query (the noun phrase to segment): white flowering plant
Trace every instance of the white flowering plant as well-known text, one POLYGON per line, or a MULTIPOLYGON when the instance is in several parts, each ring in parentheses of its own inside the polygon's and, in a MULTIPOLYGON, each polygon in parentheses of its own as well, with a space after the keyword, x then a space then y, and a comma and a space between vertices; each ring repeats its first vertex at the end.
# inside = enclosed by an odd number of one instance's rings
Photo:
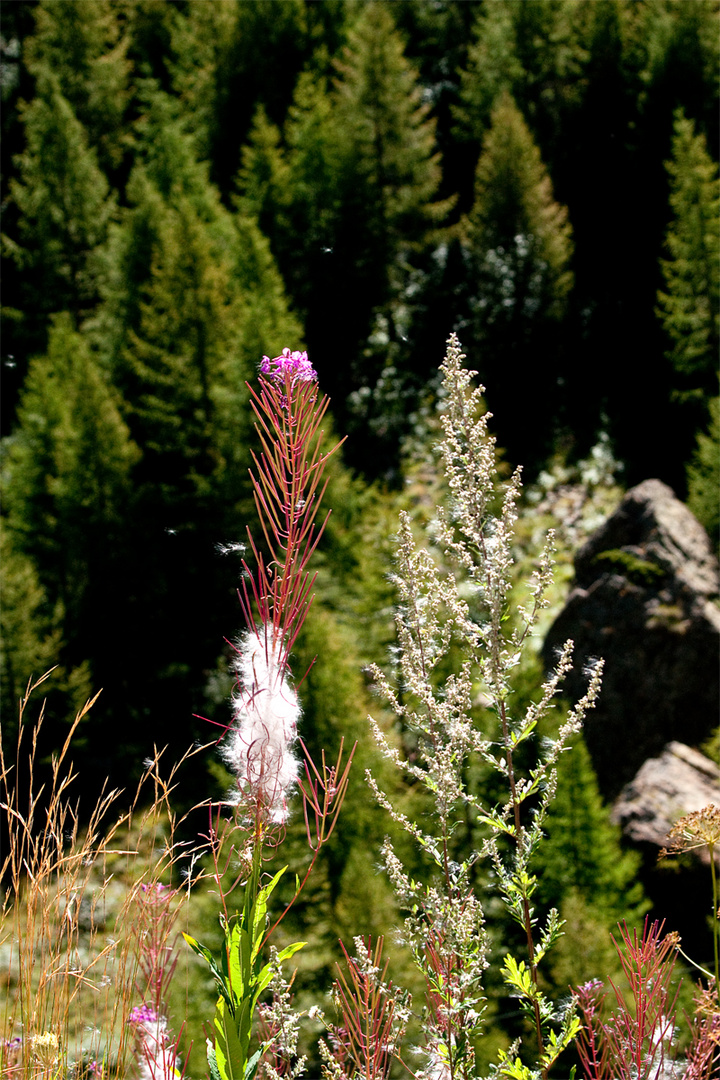
POLYGON ((397 666, 394 680, 377 667, 372 669, 375 686, 399 720, 413 751, 404 755, 373 719, 371 725, 380 750, 415 784, 427 791, 433 807, 424 828, 397 810, 369 772, 367 778, 377 800, 416 843, 432 870, 429 882, 418 882, 407 872, 388 837, 383 848, 383 861, 405 917, 403 936, 425 981, 426 1001, 422 1023, 425 1080, 466 1080, 475 1075, 474 1045, 484 1025, 483 973, 488 965, 489 944, 482 905, 474 884, 478 863, 487 860, 505 908, 522 932, 524 955, 505 954, 501 968, 505 984, 529 1018, 530 1046, 513 1045, 494 1066, 493 1075, 521 1080, 546 1079, 552 1064, 577 1035, 579 1023, 571 1002, 558 1008, 543 994, 539 977, 540 962, 561 933, 559 914, 553 909, 541 927, 532 903, 537 882, 531 860, 543 836, 542 825, 556 788, 556 764, 600 690, 601 663, 588 670, 588 692, 566 717, 554 739, 544 739, 524 772, 517 763, 547 712, 571 663, 572 643, 567 642, 539 696, 519 716, 512 711, 513 678, 527 640, 535 628, 552 578, 553 537, 551 533, 529 583, 530 602, 510 612, 516 504, 521 490, 519 469, 504 486, 497 475, 495 444, 486 427, 490 414, 483 411, 483 386, 473 386, 474 373, 464 368, 459 342, 451 336, 442 369, 445 400, 439 449, 449 490, 448 508, 438 507, 429 538, 442 557, 437 561, 416 539, 409 514, 401 514, 397 548, 397 666), (468 785, 468 767, 478 759, 500 776, 507 795, 495 805, 468 785), (459 829, 470 820, 483 839, 474 850, 458 842, 459 829), (478 699, 494 722, 489 734, 478 716, 478 699))

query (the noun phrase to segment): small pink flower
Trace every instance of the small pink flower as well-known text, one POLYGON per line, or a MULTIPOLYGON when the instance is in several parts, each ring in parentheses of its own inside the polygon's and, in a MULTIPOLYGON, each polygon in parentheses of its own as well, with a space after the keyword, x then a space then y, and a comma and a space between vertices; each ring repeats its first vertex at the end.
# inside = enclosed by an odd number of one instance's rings
POLYGON ((274 358, 263 356, 260 368, 262 374, 271 379, 278 382, 284 382, 286 375, 290 374, 293 383, 302 382, 317 381, 317 375, 309 361, 306 351, 292 351, 287 347, 283 349, 281 355, 274 358))
POLYGON ((149 1005, 143 1004, 132 1009, 128 1018, 128 1023, 134 1025, 143 1025, 147 1023, 158 1023, 158 1015, 149 1005))

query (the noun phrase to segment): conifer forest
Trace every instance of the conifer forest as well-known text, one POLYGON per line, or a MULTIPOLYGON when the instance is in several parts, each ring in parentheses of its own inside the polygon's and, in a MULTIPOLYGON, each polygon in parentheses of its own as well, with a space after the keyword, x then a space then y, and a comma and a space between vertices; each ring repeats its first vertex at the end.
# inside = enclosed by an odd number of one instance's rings
POLYGON ((0 0, 2 224, 0 718, 0 1074, 12 1078, 172 1080, 355 1080, 549 1080, 710 1080, 720 1074, 719 942, 720 794, 717 669, 720 515, 719 0, 0 0), (695 769, 711 795, 674 809, 657 844, 633 832, 617 805, 642 765, 669 753, 695 769))

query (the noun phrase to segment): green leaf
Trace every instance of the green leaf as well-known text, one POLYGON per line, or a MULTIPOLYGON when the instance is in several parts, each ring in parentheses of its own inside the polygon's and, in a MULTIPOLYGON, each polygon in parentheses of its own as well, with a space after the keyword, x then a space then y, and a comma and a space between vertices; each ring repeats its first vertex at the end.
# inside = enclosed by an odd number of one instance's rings
POLYGON ((519 731, 514 731, 510 733, 510 742, 513 749, 515 748, 532 735, 537 725, 537 720, 533 720, 528 723, 519 731))
POLYGON ((234 1008, 241 1001, 247 991, 246 980, 246 971, 241 958, 243 942, 247 937, 240 917, 226 934, 224 949, 225 966, 228 973, 228 982, 232 995, 232 1001, 234 1008))
POLYGON ((535 1080, 538 1075, 535 1071, 529 1068, 522 1063, 519 1058, 510 1058, 505 1051, 500 1051, 499 1056, 499 1060, 498 1075, 507 1078, 507 1080, 535 1080))
POLYGON ((515 826, 504 821, 496 811, 492 811, 489 813, 478 813, 477 820, 489 826, 495 831, 503 832, 510 836, 515 836, 515 826))
POLYGON ((243 1080, 249 1045, 249 1037, 245 1046, 236 1029, 236 1021, 231 1008, 223 998, 218 1000, 214 1021, 215 1033, 215 1053, 217 1064, 222 1080, 243 1080))
POLYGON ((183 936, 190 948, 207 962, 209 967, 218 986, 219 991, 228 1004, 232 1006, 232 1001, 226 979, 209 949, 201 944, 195 939, 189 935, 183 932, 183 936))
POLYGON ((503 976, 507 984, 517 990, 522 997, 531 998, 535 998, 535 990, 532 983, 531 973, 524 961, 517 962, 510 954, 505 956, 503 964, 503 976))
POLYGON ((276 955, 279 962, 282 962, 290 958, 301 949, 307 945, 307 942, 297 942, 287 946, 276 955))
POLYGON ((253 1011, 261 994, 267 987, 271 981, 274 973, 274 969, 270 964, 266 964, 260 971, 253 983, 252 1003, 253 1011))
POLYGON ((259 1049, 250 1059, 246 1064, 245 1069, 245 1080, 252 1080, 256 1073, 261 1059, 263 1051, 259 1049))

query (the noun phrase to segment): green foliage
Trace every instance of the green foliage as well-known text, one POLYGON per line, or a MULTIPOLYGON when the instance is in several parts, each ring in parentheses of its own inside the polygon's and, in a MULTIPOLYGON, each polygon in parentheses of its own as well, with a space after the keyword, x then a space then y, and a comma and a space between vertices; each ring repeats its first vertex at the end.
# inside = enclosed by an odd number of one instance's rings
POLYGON ((119 400, 83 336, 74 330, 69 314, 56 316, 50 334, 48 354, 32 361, 19 410, 20 424, 7 452, 5 506, 13 546, 33 560, 50 604, 62 602, 68 645, 77 662, 86 657, 82 650, 91 634, 92 615, 97 613, 102 584, 111 573, 107 555, 122 525, 130 493, 130 471, 140 455, 120 414, 119 400))
POLYGON ((553 200, 551 181, 522 116, 509 95, 503 95, 494 110, 476 173, 475 203, 465 226, 465 244, 471 261, 492 291, 487 299, 483 299, 483 291, 478 289, 476 304, 485 324, 491 327, 509 310, 511 319, 520 313, 532 317, 539 311, 556 321, 561 317, 572 282, 569 263, 572 252, 571 230, 565 209, 553 200))
POLYGON ((688 493, 688 506, 705 528, 717 547, 720 542, 720 398, 716 397, 709 402, 710 422, 707 432, 698 432, 695 452, 687 469, 688 493))
POLYGON ((679 110, 675 116, 672 160, 666 163, 671 182, 670 203, 674 216, 666 234, 666 245, 670 258, 661 262, 666 288, 658 294, 659 312, 666 333, 672 344, 668 356, 678 372, 688 377, 692 388, 699 386, 705 392, 717 387, 716 380, 720 322, 720 271, 717 254, 720 243, 720 182, 717 166, 709 156, 704 135, 696 133, 694 123, 679 110))
POLYGON ((555 142, 555 133, 569 107, 576 105, 581 91, 583 70, 587 57, 588 20, 595 5, 578 4, 573 0, 528 0, 521 4, 506 0, 496 0, 491 4, 477 6, 466 68, 461 73, 461 104, 456 111, 460 134, 474 141, 480 141, 491 123, 491 113, 503 93, 511 94, 531 121, 534 130, 548 136, 551 144, 555 142))
POLYGON ((286 868, 279 870, 266 885, 260 887, 261 851, 258 847, 254 857, 253 870, 246 884, 242 911, 223 921, 224 941, 219 964, 210 951, 189 935, 183 934, 189 946, 207 962, 219 992, 213 1024, 214 1042, 208 1041, 208 1063, 212 1080, 253 1080, 261 1060, 264 1047, 251 1054, 255 1014, 261 996, 271 982, 277 965, 290 958, 307 943, 298 941, 277 953, 273 963, 264 963, 262 951, 268 925, 268 902, 286 868))
POLYGON ((11 251, 19 268, 26 271, 23 302, 33 309, 36 319, 52 312, 66 309, 84 315, 97 299, 96 252, 105 239, 115 203, 107 181, 98 165, 96 150, 89 143, 87 133, 60 90, 60 83, 55 73, 43 70, 38 79, 37 94, 23 111, 27 147, 17 162, 19 177, 11 182, 10 193, 20 213, 19 228, 20 244, 12 244, 11 251))
POLYGON ((577 736, 573 741, 571 750, 562 756, 558 765, 558 781, 556 797, 549 809, 545 827, 547 837, 538 853, 538 899, 545 907, 560 907, 566 895, 580 897, 597 921, 603 922, 609 931, 621 917, 632 921, 644 912, 642 890, 637 881, 639 858, 634 852, 623 851, 620 841, 621 828, 611 823, 608 808, 602 803, 590 758, 582 736, 577 736))
POLYGON ((556 797, 550 806, 545 824, 546 837, 538 852, 536 869, 538 878, 537 903, 544 911, 552 907, 558 909, 562 932, 550 958, 549 979, 560 992, 569 985, 577 986, 595 977, 600 970, 613 977, 619 969, 610 934, 623 918, 631 925, 639 922, 648 907, 638 878, 640 856, 622 847, 620 827, 611 823, 609 809, 601 800, 594 771, 583 737, 573 738, 571 750, 559 760, 556 797))
POLYGON ((603 567, 604 563, 613 568, 616 567, 631 581, 644 587, 652 586, 665 576, 665 571, 655 563, 640 557, 632 552, 621 549, 612 549, 595 554, 593 561, 603 567))
POLYGON ((50 609, 45 591, 40 584, 33 560, 23 553, 14 549, 5 523, 0 521, 0 559, 3 569, 2 603, 0 607, 0 708, 3 718, 3 731, 10 744, 17 733, 18 703, 25 693, 30 681, 54 669, 44 685, 49 714, 54 718, 63 719, 78 712, 91 693, 89 665, 85 662, 67 672, 57 665, 58 657, 62 654, 63 608, 60 602, 50 609))
POLYGON ((324 73, 311 69, 301 75, 282 134, 261 109, 256 116, 239 178, 244 204, 258 214, 262 228, 267 232, 292 297, 305 315, 308 332, 314 337, 313 354, 330 393, 334 396, 336 415, 347 431, 388 428, 388 410, 378 381, 384 367, 408 366, 404 343, 409 327, 405 292, 415 278, 418 254, 430 244, 437 223, 449 210, 448 200, 436 201, 442 173, 435 145, 435 124, 422 97, 417 72, 405 55, 402 38, 395 28, 391 5, 373 2, 360 8, 348 33, 348 43, 335 63, 336 78, 330 87, 324 73), (342 333, 346 361, 340 365, 333 361, 338 335, 342 333))
MULTIPOLYGON (((687 457, 689 506, 718 537, 717 272, 717 3, 691 0, 538 0, 270 3, 253 0, 41 0, 36 4, 5 2, 2 70, 6 191, 3 241, 12 263, 5 273, 4 466, 2 713, 7 731, 28 677, 60 662, 48 683, 48 740, 61 741, 66 715, 102 684, 106 725, 83 728, 78 760, 83 786, 110 769, 123 785, 153 741, 182 743, 207 730, 192 712, 226 722, 216 685, 230 682, 221 636, 238 622, 227 561, 210 557, 216 543, 240 540, 250 514, 246 380, 263 355, 306 341, 324 388, 334 395, 335 429, 352 434, 347 457, 360 474, 401 482, 398 443, 436 392, 431 371, 450 325, 476 347, 507 456, 541 469, 551 445, 570 463, 591 445, 598 424, 611 431, 630 478, 659 474, 680 491, 687 457), (670 395, 691 401, 684 426, 670 395), (109 762, 106 730, 124 733, 109 762)), ((381 660, 392 635, 392 594, 385 575, 391 501, 336 464, 330 469, 331 522, 318 553, 317 608, 293 657, 299 674, 319 655, 302 688, 305 732, 314 749, 362 733, 368 704, 361 666, 381 660)), ((557 906, 566 924, 548 970, 556 988, 610 963, 599 939, 623 909, 623 890, 632 877, 587 777, 564 774, 580 747, 561 759, 557 819, 549 819, 548 861, 534 897, 540 907, 557 906), (569 859, 577 879, 567 885, 561 872, 569 859)), ((384 933, 393 907, 371 851, 380 826, 359 775, 373 755, 361 739, 344 831, 334 834, 296 918, 311 926, 314 957, 301 956, 301 998, 326 975, 338 931, 384 933)), ((623 554, 605 560, 644 583, 654 572, 623 554)), ((411 816, 428 808, 414 785, 401 792, 402 810, 411 816)), ((393 746, 413 740, 383 714, 379 719, 393 746)), ((188 801, 208 797, 208 776, 197 767, 188 801)), ((436 493, 406 487, 427 517, 436 493)), ((465 822, 452 839, 459 850, 479 829, 465 822)), ((302 864, 290 825, 291 864, 302 864)), ((476 772, 470 790, 487 783, 487 773, 476 772)), ((515 700, 532 696, 518 678, 515 700)), ((522 527, 538 532, 530 510, 522 527)))
POLYGON ((109 0, 74 0, 73 4, 59 0, 41 0, 35 11, 36 28, 26 47, 26 64, 38 78, 51 73, 58 79, 58 88, 87 132, 90 143, 95 149, 106 172, 118 166, 126 149, 127 131, 124 117, 130 94, 129 82, 130 64, 126 57, 128 38, 122 32, 118 6, 109 0))
POLYGON ((368 3, 349 34, 348 45, 337 65, 340 78, 336 85, 336 114, 348 157, 345 165, 362 184, 362 196, 367 202, 368 219, 365 224, 369 229, 376 255, 388 269, 394 268, 399 250, 422 239, 429 223, 445 209, 431 206, 440 182, 439 159, 435 152, 435 124, 429 117, 429 107, 423 103, 416 71, 405 56, 402 40, 395 29, 389 7, 381 3, 368 3))
POLYGON ((553 199, 552 184, 526 123, 511 97, 505 92, 495 106, 476 171, 474 204, 462 227, 462 248, 467 268, 468 304, 471 330, 482 360, 482 373, 489 388, 488 402, 500 415, 500 443, 504 442, 502 419, 522 431, 512 440, 516 453, 524 443, 528 452, 521 460, 531 459, 530 445, 542 439, 547 446, 552 432, 536 407, 538 393, 549 394, 545 384, 557 377, 561 336, 560 329, 573 279, 570 264, 573 248, 567 210, 553 199))

